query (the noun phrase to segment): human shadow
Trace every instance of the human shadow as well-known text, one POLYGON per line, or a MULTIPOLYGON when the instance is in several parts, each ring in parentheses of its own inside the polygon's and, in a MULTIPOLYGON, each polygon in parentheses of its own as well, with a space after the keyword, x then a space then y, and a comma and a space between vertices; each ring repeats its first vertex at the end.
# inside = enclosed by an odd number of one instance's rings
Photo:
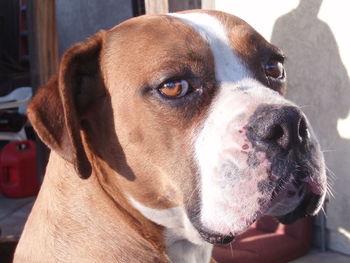
POLYGON ((335 227, 336 222, 347 222, 350 217, 350 209, 343 208, 350 205, 344 200, 350 181, 348 174, 350 170, 350 164, 348 160, 350 152, 350 140, 341 137, 337 128, 337 120, 346 118, 349 113, 350 103, 350 87, 349 78, 340 56, 336 40, 329 26, 317 17, 323 0, 301 0, 297 8, 277 19, 275 23, 271 39, 272 43, 282 48, 288 57, 286 65, 288 82, 287 98, 300 105, 309 119, 324 151, 328 168, 334 173, 336 178, 333 183, 336 202, 332 202, 328 209, 329 213, 338 217, 328 217, 328 221, 335 227))

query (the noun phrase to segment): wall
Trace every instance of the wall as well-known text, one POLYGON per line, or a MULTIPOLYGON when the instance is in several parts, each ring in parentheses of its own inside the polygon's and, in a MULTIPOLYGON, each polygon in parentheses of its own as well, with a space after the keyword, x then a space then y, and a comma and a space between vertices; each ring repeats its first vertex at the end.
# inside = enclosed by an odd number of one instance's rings
POLYGON ((60 55, 70 46, 75 43, 83 40, 99 31, 101 29, 109 29, 123 21, 133 16, 133 11, 132 0, 73 0, 55 0, 56 8, 57 34, 58 34, 59 52, 60 55))
POLYGON ((287 1, 273 0, 229 0, 203 0, 203 9, 208 4, 220 10, 235 14, 245 20, 254 27, 266 38, 282 48, 288 57, 286 65, 289 87, 287 97, 301 106, 308 116, 319 139, 325 155, 333 190, 334 197, 330 196, 330 201, 326 206, 327 211, 328 247, 333 250, 350 254, 350 115, 350 84, 349 80, 350 60, 350 38, 348 33, 350 21, 348 1, 336 0, 291 0, 287 1))

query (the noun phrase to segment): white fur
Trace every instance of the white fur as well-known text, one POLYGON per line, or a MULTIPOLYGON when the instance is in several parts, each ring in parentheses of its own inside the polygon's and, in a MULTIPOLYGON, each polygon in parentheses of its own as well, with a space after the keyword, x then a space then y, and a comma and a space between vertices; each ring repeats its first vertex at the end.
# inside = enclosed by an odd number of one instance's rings
POLYGON ((190 222, 183 208, 181 207, 177 207, 159 210, 150 208, 143 205, 130 197, 130 200, 134 207, 140 211, 145 217, 154 222, 165 227, 165 241, 168 255, 172 263, 192 263, 209 262, 211 257, 212 245, 211 245, 203 240, 190 222))

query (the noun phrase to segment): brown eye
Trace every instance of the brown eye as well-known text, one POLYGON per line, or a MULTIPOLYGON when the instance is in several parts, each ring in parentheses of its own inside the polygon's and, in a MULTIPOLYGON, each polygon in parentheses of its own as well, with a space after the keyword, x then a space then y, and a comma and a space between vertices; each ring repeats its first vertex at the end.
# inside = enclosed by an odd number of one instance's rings
POLYGON ((178 98, 184 96, 188 93, 189 89, 189 83, 185 80, 180 80, 178 81, 174 81, 168 82, 162 85, 161 88, 159 88, 160 93, 165 96, 173 98, 178 98))
POLYGON ((267 77, 269 77, 277 79, 283 79, 285 75, 284 67, 283 66, 282 62, 278 61, 279 60, 271 59, 264 67, 265 73, 267 77))

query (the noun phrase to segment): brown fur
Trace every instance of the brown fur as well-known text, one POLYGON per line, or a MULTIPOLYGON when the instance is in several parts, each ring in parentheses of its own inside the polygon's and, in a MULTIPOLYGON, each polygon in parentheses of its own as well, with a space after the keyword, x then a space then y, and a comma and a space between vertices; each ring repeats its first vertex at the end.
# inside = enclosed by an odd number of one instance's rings
MULTIPOLYGON (((59 74, 50 81, 46 86, 42 87, 29 106, 28 115, 39 136, 52 150, 44 181, 39 195, 27 223, 16 252, 15 262, 168 262, 167 257, 164 253, 164 246, 161 227, 154 224, 147 220, 131 207, 117 184, 110 184, 111 177, 118 176, 118 171, 112 168, 94 152, 93 148, 99 139, 92 143, 91 125, 97 125, 96 118, 103 118, 107 120, 98 127, 101 136, 106 135, 111 140, 116 137, 111 125, 113 120, 110 98, 107 94, 99 70, 99 58, 105 32, 101 32, 85 42, 75 45, 66 52, 61 62, 59 74)), ((123 157, 116 139, 110 146, 116 162, 123 166, 123 157)), ((127 173, 126 168, 118 167, 127 173)))
MULTIPOLYGON (((184 178, 175 182, 174 178, 178 178, 191 173, 190 152, 183 154, 183 148, 189 149, 190 136, 200 121, 188 121, 201 118, 205 110, 181 113, 154 100, 142 97, 139 88, 161 82, 162 74, 187 74, 182 68, 187 68, 190 73, 208 79, 207 85, 213 85, 214 76, 206 73, 213 72, 213 58, 208 55, 209 49, 190 27, 169 17, 150 17, 132 19, 107 32, 102 31, 85 42, 74 45, 63 56, 59 72, 47 85, 41 88, 29 106, 28 115, 39 137, 51 148, 52 152, 42 188, 25 228, 16 252, 15 262, 168 262, 164 251, 163 228, 145 219, 127 201, 128 194, 152 207, 165 208, 183 204, 182 188, 192 188, 195 182, 184 178), (168 26, 158 27, 159 32, 154 32, 154 25, 161 19, 174 26, 174 31, 168 31, 168 26), (177 38, 179 31, 186 32, 188 46, 184 46, 177 38), (157 42, 157 34, 167 37, 160 46, 157 42), (176 169, 179 165, 188 169, 185 173, 176 169), (174 72, 161 72, 162 68, 170 68, 174 72), (172 171, 169 178, 165 176, 164 171, 172 171), (153 53, 157 54, 158 59, 154 59, 153 53), (140 24, 139 19, 146 20, 140 24)), ((204 109, 209 102, 209 98, 197 107, 204 109)), ((197 85, 198 76, 192 82, 197 85)))

